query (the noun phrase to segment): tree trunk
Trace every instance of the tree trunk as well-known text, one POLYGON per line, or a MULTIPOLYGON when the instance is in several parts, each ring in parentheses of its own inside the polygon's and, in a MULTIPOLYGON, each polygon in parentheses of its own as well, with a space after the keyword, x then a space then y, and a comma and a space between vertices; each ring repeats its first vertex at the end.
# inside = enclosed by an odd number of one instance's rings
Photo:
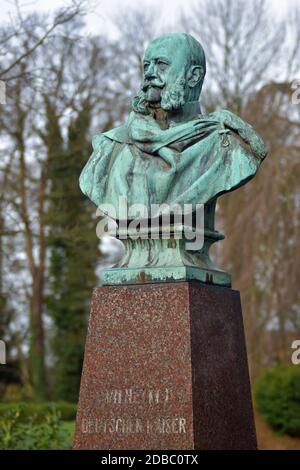
POLYGON ((30 373, 32 384, 34 388, 35 394, 38 399, 43 399, 47 398, 47 386, 44 358, 45 356, 44 339, 43 308, 44 273, 44 272, 37 268, 35 274, 32 286, 31 311, 31 320, 30 324, 31 330, 30 353, 30 373))

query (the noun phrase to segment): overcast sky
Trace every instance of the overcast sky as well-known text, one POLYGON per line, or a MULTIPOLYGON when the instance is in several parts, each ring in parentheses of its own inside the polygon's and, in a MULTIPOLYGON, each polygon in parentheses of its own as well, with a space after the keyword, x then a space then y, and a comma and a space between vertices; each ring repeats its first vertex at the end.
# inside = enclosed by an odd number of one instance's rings
MULTIPOLYGON (((93 33, 104 32, 113 37, 116 33, 110 19, 110 14, 117 14, 121 7, 137 5, 141 7, 149 5, 156 6, 160 18, 166 18, 168 24, 174 23, 179 15, 181 9, 187 10, 193 3, 204 1, 202 0, 90 0, 92 5, 91 10, 86 17, 87 27, 88 31, 93 33)), ((21 6, 23 11, 35 11, 50 12, 59 7, 66 5, 67 0, 18 0, 21 6)), ((293 8, 293 6, 298 0, 269 0, 273 10, 276 15, 280 16, 288 10, 293 8)), ((14 10, 14 0, 0 0, 1 22, 9 18, 9 12, 14 10)))

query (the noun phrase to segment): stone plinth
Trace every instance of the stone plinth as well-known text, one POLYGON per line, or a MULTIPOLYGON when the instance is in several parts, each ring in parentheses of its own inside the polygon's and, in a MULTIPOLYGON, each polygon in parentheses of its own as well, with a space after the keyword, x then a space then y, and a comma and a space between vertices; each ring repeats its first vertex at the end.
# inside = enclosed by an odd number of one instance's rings
POLYGON ((207 286, 198 282, 175 282, 171 283, 99 287, 94 290, 84 360, 74 445, 75 449, 163 449, 256 449, 256 441, 239 293, 231 289, 217 286, 207 286))

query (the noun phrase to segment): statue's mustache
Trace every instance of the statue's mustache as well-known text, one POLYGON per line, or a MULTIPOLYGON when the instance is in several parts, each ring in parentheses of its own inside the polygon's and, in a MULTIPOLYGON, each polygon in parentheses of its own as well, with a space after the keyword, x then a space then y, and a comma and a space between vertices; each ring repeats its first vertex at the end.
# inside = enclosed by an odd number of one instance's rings
POLYGON ((145 80, 142 85, 142 89, 143 91, 147 91, 148 88, 151 87, 163 88, 165 85, 164 83, 158 80, 149 80, 151 81, 145 80))

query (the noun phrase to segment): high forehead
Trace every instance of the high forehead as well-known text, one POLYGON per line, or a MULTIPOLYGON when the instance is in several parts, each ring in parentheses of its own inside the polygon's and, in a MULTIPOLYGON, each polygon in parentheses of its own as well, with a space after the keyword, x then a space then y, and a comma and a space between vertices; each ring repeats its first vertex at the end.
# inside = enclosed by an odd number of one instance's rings
POLYGON ((189 53, 188 47, 184 37, 177 35, 172 35, 168 36, 163 36, 156 39, 150 43, 145 52, 144 56, 144 60, 152 60, 161 57, 165 57, 171 59, 177 58, 182 60, 187 58, 189 53))

